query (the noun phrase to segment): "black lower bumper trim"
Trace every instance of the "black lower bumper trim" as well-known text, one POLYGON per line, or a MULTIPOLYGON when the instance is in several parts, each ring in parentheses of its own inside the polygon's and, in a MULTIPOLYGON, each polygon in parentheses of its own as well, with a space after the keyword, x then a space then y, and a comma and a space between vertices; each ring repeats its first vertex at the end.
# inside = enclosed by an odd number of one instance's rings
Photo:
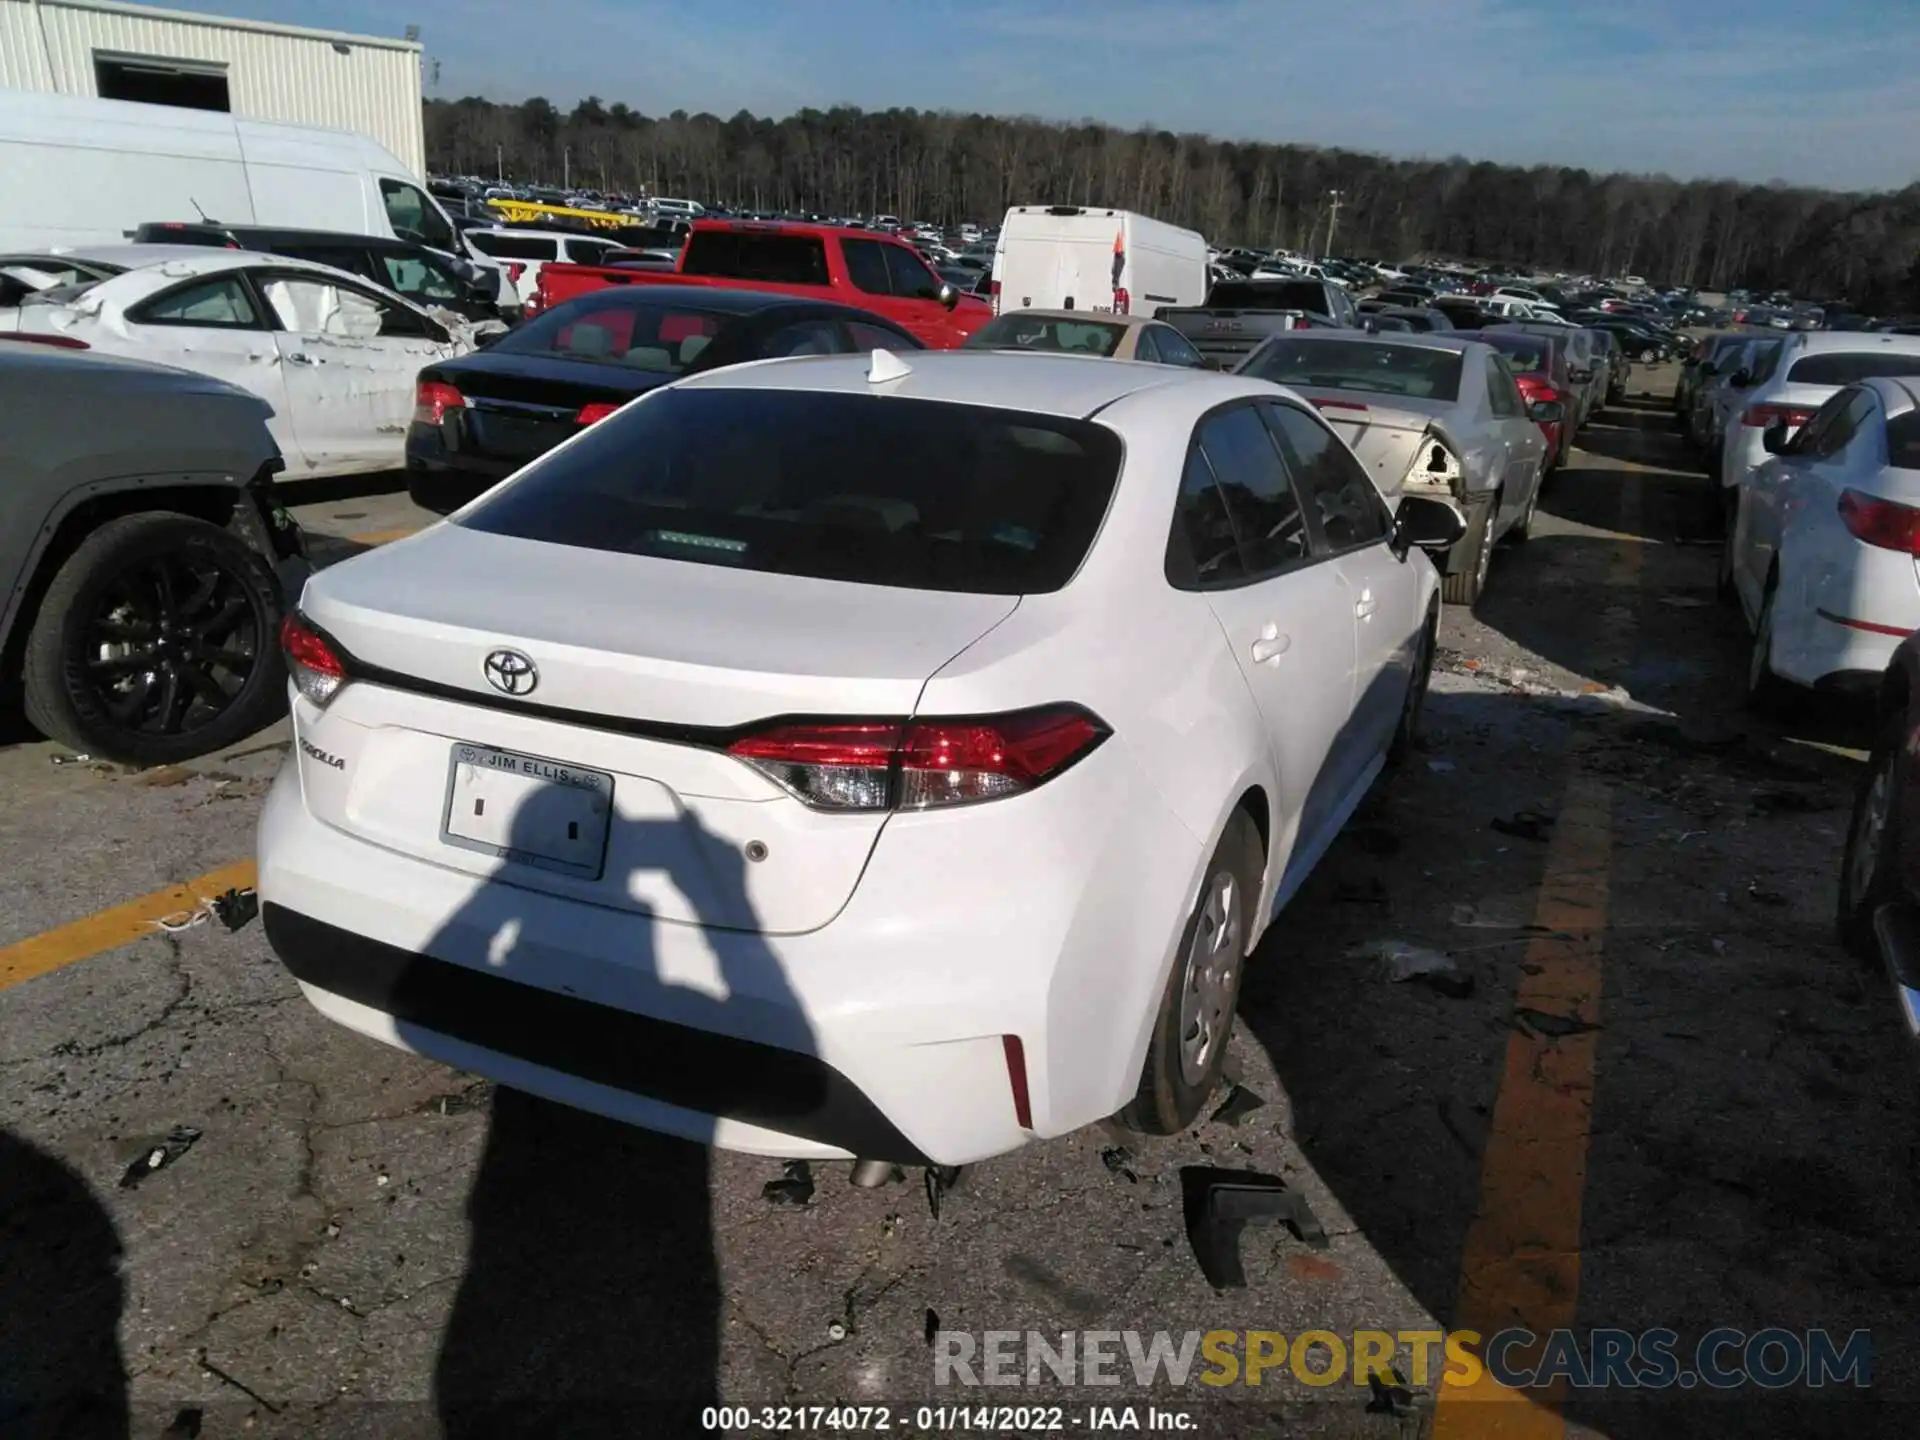
POLYGON ((261 917, 270 943, 288 970, 307 984, 384 1012, 395 1020, 589 1081, 699 1113, 752 1124, 878 1160, 924 1165, 928 1160, 851 1081, 817 1057, 584 1001, 371 940, 275 904, 266 904, 261 917))

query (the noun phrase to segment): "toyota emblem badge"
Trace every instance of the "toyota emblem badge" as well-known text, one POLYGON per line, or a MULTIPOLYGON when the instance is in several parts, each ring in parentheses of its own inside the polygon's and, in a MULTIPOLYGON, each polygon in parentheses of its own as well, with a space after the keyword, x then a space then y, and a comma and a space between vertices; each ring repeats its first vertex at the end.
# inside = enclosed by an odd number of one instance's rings
POLYGON ((530 657, 520 651, 502 648, 489 652, 483 663, 483 671, 489 683, 502 693, 512 696, 521 696, 531 693, 538 685, 538 671, 530 657))

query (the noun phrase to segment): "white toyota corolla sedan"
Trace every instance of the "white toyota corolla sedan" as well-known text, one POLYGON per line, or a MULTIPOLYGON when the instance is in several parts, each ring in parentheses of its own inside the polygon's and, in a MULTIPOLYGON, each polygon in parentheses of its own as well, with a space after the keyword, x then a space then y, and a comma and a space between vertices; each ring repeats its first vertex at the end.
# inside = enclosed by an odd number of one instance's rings
POLYGON ((359 1032, 578 1107, 720 1146, 776 1156, 967 1163, 1113 1115, 1162 1133, 1190 1122, 1217 1081, 1247 955, 1416 722, 1432 654, 1439 585, 1426 551, 1454 544, 1464 523, 1447 501, 1408 498, 1392 513, 1344 443, 1291 391, 1243 377, 1066 356, 881 351, 728 367, 654 392, 550 452, 442 524, 317 575, 285 629, 297 743, 259 824, 259 887, 269 939, 316 1008, 359 1032))

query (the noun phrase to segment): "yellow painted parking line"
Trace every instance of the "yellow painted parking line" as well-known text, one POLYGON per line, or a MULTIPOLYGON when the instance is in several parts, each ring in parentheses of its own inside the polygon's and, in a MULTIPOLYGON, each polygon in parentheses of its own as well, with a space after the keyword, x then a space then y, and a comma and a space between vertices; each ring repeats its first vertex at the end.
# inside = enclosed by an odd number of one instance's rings
POLYGON ((353 534, 344 537, 350 542, 370 546, 376 546, 396 541, 417 533, 424 527, 418 526, 408 526, 353 534))
POLYGON ((255 863, 250 860, 237 862, 194 879, 102 911, 44 933, 0 948, 0 991, 152 934, 160 920, 189 911, 231 889, 250 889, 256 884, 255 863))
MULTIPOLYGON (((1540 931, 1527 948, 1515 997, 1514 1020, 1482 1160, 1481 1196, 1465 1242, 1452 1327, 1488 1336, 1520 1327, 1540 1336, 1575 1324, 1581 1275, 1581 1224, 1594 1099, 1612 846, 1612 788, 1580 770, 1584 736, 1570 751, 1571 773, 1548 849, 1534 917, 1540 931)), ((1475 1385, 1440 1389, 1434 1415, 1432 1440, 1565 1440, 1564 1387, 1529 1393, 1506 1389, 1484 1373, 1475 1385)), ((1620 545, 1612 552, 1606 584, 1637 587, 1645 551, 1638 545, 1620 545)), ((1610 665, 1625 663, 1634 645, 1633 625, 1611 629, 1599 642, 1610 665)), ((1642 484, 1636 473, 1622 489, 1623 526, 1638 529, 1642 484)), ((1509 1353, 1521 1364, 1532 1363, 1517 1350, 1509 1353)))

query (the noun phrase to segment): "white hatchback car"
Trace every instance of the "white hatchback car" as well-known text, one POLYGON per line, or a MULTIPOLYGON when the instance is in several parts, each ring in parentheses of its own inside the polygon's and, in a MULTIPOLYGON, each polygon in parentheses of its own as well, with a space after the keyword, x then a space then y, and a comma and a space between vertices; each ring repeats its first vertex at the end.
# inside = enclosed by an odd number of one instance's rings
POLYGON ((579 1107, 720 1146, 773 1155, 958 1165, 1114 1115, 1159 1132, 1188 1124, 1216 1084, 1247 955, 1416 722, 1432 654, 1439 579, 1424 549, 1453 545, 1464 523, 1447 501, 1406 499, 1395 514, 1313 407, 1267 382, 1177 368, 1065 356, 882 352, 733 366, 655 391, 553 450, 442 524, 319 574, 285 628, 297 744, 259 822, 259 886, 268 938, 318 1009, 359 1032, 579 1107))
POLYGON ((1749 699, 1762 707, 1780 695, 1783 681, 1824 690, 1870 690, 1879 683, 1896 648, 1920 623, 1920 380, 1875 377, 1837 391, 1791 439, 1787 418, 1777 416, 1765 433, 1768 459, 1741 477, 1735 489, 1723 583, 1736 594, 1753 631, 1748 680, 1749 699))

